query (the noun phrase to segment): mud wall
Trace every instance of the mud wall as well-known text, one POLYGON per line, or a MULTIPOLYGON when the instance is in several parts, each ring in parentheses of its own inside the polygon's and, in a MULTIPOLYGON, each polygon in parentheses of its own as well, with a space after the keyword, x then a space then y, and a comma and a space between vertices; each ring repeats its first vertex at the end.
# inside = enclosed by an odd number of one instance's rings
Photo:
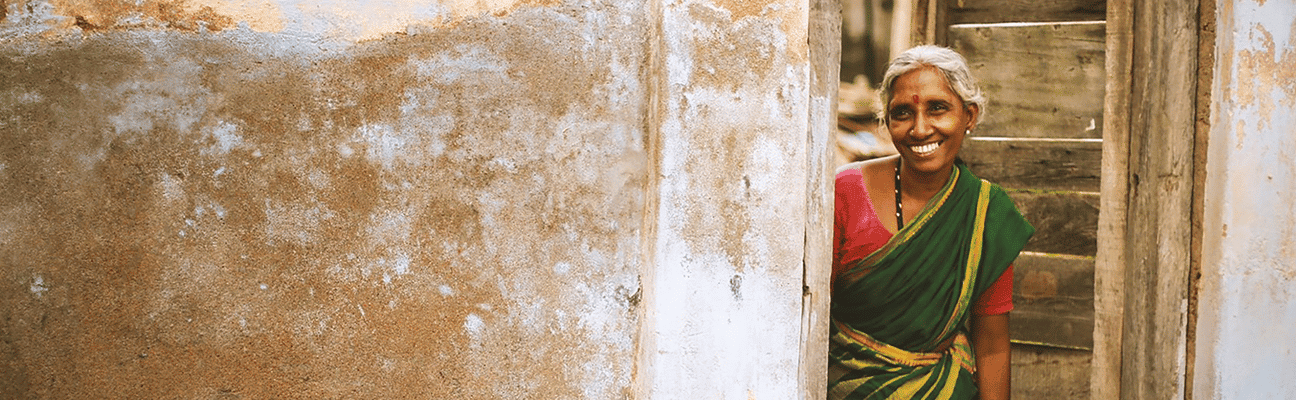
POLYGON ((552 1, 68 0, 0 0, 0 236, 0 398, 790 398, 798 396, 807 258, 807 229, 825 221, 828 133, 824 115, 836 94, 814 87, 807 47, 807 4, 800 2, 589 0, 552 1))
POLYGON ((1217 2, 1215 60, 1205 196, 1202 274, 1200 284, 1193 397, 1198 399, 1289 398, 1296 394, 1296 383, 1289 378, 1296 373, 1296 344, 1290 339, 1296 335, 1296 248, 1296 135, 1291 134, 1296 122, 1296 14, 1296 1, 1221 0, 1217 2))

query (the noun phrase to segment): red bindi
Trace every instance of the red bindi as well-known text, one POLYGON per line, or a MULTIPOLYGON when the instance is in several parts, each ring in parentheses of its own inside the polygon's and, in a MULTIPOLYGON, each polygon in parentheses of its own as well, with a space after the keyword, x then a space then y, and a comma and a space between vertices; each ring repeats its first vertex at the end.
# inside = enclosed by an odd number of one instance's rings
POLYGON ((914 103, 918 103, 919 101, 919 96, 915 94, 914 96, 913 94, 913 101, 914 103))

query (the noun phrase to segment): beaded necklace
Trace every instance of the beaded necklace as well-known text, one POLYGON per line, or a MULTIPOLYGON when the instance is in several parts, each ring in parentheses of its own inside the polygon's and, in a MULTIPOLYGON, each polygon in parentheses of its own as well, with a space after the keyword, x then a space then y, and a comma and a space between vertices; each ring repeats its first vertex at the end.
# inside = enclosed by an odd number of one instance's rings
POLYGON ((901 189, 900 168, 901 159, 897 159, 897 164, 896 168, 894 189, 895 189, 896 212, 897 228, 897 232, 903 228, 902 209, 901 189))

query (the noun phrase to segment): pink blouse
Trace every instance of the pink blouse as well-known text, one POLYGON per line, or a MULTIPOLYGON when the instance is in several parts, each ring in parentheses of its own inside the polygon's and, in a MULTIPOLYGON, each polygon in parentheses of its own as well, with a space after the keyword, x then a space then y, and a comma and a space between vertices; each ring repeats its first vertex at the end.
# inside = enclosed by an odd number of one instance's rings
MULTIPOLYGON (((855 167, 841 172, 836 177, 834 252, 833 279, 848 266, 872 253, 886 244, 894 234, 886 229, 877 215, 870 200, 861 171, 855 167)), ((1011 264, 1002 275, 977 299, 972 309, 974 314, 980 316, 1005 314, 1013 309, 1012 297, 1013 269, 1011 264)))

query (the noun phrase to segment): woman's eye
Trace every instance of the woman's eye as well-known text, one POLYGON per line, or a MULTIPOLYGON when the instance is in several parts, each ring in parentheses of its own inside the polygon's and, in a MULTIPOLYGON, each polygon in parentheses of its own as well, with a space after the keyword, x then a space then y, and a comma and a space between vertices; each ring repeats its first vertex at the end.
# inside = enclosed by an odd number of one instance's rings
POLYGON ((890 112, 890 119, 901 120, 908 118, 912 113, 907 109, 897 109, 890 112))

